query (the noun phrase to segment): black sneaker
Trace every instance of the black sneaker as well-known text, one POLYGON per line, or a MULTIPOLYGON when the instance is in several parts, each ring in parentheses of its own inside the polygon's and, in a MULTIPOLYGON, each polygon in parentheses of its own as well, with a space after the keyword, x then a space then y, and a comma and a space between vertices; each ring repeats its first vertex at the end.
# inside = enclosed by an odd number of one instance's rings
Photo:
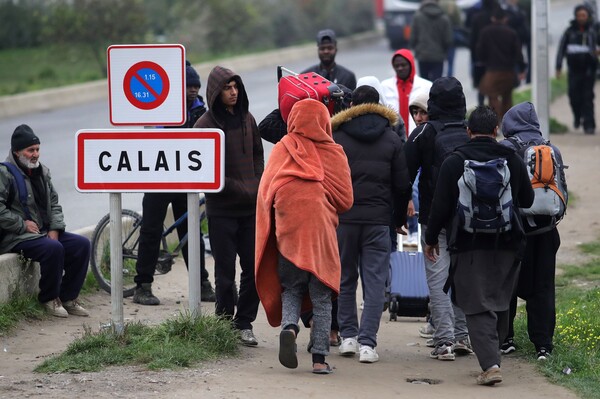
POLYGON ((216 300, 215 293, 210 281, 206 280, 207 281, 202 281, 201 286, 201 301, 204 302, 215 302, 216 300))
POLYGON ((513 338, 507 338, 504 342, 500 347, 500 352, 503 354, 509 354, 516 351, 517 348, 515 343, 514 342, 513 338))
POLYGON ((541 347, 537 352, 537 360, 540 361, 544 361, 548 359, 550 355, 551 352, 546 349, 547 348, 541 347))
POLYGON ((133 299, 133 302, 143 305, 160 305, 160 300, 152 294, 151 283, 143 283, 135 288, 133 299))

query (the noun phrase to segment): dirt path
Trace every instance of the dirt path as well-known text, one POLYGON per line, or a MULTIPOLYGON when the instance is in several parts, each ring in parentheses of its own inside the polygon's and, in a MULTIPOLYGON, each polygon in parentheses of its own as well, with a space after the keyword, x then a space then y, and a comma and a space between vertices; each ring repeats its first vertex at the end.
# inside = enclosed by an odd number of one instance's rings
MULTIPOLYGON (((418 337, 417 331, 424 319, 400 319, 396 322, 389 322, 387 313, 383 315, 379 336, 380 363, 360 364, 357 359, 341 358, 334 350, 328 360, 337 370, 332 376, 315 376, 309 372, 310 356, 304 349, 308 339, 306 331, 301 331, 298 341, 300 367, 295 370, 288 370, 279 365, 277 358, 278 330, 268 326, 262 308, 254 327, 260 345, 256 348, 242 348, 242 357, 203 364, 195 368, 173 371, 149 372, 141 366, 111 368, 98 373, 58 374, 45 375, 32 372, 33 368, 45 358, 61 351, 83 331, 82 324, 86 323, 94 330, 110 319, 110 297, 103 292, 84 298, 93 316, 88 319, 72 317, 66 320, 54 319, 23 323, 8 337, 0 337, 0 398, 24 398, 40 396, 46 398, 90 397, 103 398, 279 398, 284 394, 301 398, 318 396, 356 398, 367 397, 390 398, 408 398, 417 397, 456 399, 491 397, 498 399, 575 398, 573 393, 548 383, 531 365, 508 356, 502 360, 504 383, 493 388, 476 386, 474 379, 480 370, 475 357, 458 358, 453 363, 429 359, 424 340, 418 337), (408 383, 407 379, 434 379, 438 384, 428 385, 408 383)), ((575 263, 584 259, 576 250, 576 244, 598 238, 600 231, 600 189, 597 182, 600 153, 600 135, 586 136, 578 131, 551 138, 561 149, 569 168, 567 172, 569 187, 577 198, 560 227, 562 246, 559 252, 559 263, 575 263)), ((181 261, 170 274, 156 278, 155 289, 163 304, 157 307, 144 307, 133 304, 129 298, 124 301, 124 314, 127 320, 138 320, 153 323, 175 315, 187 306, 187 274, 181 261)), ((552 115, 570 127, 571 121, 566 99, 561 99, 552 106, 552 115)), ((205 304, 204 311, 211 312, 213 304, 205 304)))

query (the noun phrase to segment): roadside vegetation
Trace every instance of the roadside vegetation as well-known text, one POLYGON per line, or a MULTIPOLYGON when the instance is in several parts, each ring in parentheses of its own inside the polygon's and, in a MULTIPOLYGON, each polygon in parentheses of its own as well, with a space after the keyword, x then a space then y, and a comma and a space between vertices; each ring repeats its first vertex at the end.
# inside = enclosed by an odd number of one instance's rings
POLYGON ((229 56, 283 47, 313 41, 317 31, 326 28, 334 29, 339 37, 370 30, 374 27, 374 2, 361 0, 332 0, 325 2, 314 0, 293 1, 265 0, 206 0, 199 2, 180 0, 22 0, 18 1, 0 0, 0 96, 106 78, 106 48, 114 44, 179 43, 185 45, 187 58, 193 63, 229 56))
MULTIPOLYGON (((551 79, 550 90, 550 104, 559 97, 567 93, 567 81, 564 75, 560 79, 553 78, 551 79)), ((513 98, 513 104, 516 104, 528 101, 532 101, 532 95, 531 88, 527 88, 525 89, 513 91, 512 100, 513 98)), ((551 116, 549 122, 550 134, 563 134, 568 131, 568 127, 561 123, 551 116)))
POLYGON ((537 363, 537 367, 554 383, 562 385, 572 390, 585 399, 597 398, 600 391, 600 240, 580 245, 580 250, 589 255, 589 260, 581 265, 559 265, 563 272, 556 278, 556 295, 557 317, 555 335, 555 348, 547 361, 541 363, 534 357, 535 349, 528 339, 526 328, 526 315, 524 307, 519 308, 515 323, 515 339, 520 348, 516 353, 530 361, 537 363))
POLYGON ((0 337, 5 335, 11 331, 21 321, 25 319, 41 319, 45 316, 45 312, 35 296, 28 296, 15 299, 7 303, 0 304, 0 337))
POLYGON ((34 370, 38 372, 45 373, 64 372, 91 372, 101 370, 109 366, 132 365, 143 365, 149 369, 155 370, 194 366, 203 361, 214 360, 228 356, 235 356, 238 352, 238 333, 227 319, 204 315, 197 317, 184 313, 173 319, 169 319, 156 326, 150 326, 140 323, 131 323, 126 325, 122 334, 117 334, 109 328, 94 333, 88 326, 82 336, 70 344, 64 353, 47 359, 34 370))

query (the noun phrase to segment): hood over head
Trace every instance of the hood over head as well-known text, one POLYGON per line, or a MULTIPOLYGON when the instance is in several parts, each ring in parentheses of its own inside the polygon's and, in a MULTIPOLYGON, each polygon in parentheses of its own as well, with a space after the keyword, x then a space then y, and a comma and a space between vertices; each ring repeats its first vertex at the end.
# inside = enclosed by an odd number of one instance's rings
POLYGON ((419 9, 421 12, 432 18, 439 18, 445 14, 444 10, 443 10, 435 0, 424 0, 419 9))
POLYGON ((430 120, 464 120, 466 113, 466 103, 462 85, 455 77, 441 77, 434 81, 430 90, 427 109, 430 120))
POLYGON ((506 138, 512 137, 514 135, 520 133, 533 133, 541 136, 542 134, 538 117, 534 105, 530 102, 524 102, 514 106, 507 111, 503 118, 501 125, 502 134, 506 138))
POLYGON ((378 91, 379 95, 379 103, 383 105, 387 105, 385 99, 385 98, 382 92, 382 89, 380 81, 374 76, 366 76, 359 78, 357 82, 356 87, 364 86, 368 86, 372 87, 378 91))
POLYGON ((332 129, 335 131, 341 129, 349 135, 360 141, 369 142, 374 141, 382 135, 386 130, 398 124, 399 116, 394 110, 386 106, 375 103, 363 103, 352 107, 333 116, 331 120, 332 129))
POLYGON ((329 112, 327 108, 322 102, 312 99, 304 99, 294 104, 288 117, 288 132, 297 134, 316 142, 329 142, 333 141, 329 112))
POLYGON ((419 89, 419 90, 411 92, 409 99, 409 107, 415 106, 427 111, 428 107, 427 103, 429 98, 429 91, 425 89, 419 89))
POLYGON ((408 49, 398 49, 394 54, 391 60, 393 66, 393 62, 396 57, 400 56, 404 58, 409 62, 411 69, 410 73, 407 79, 405 79, 412 82, 416 73, 415 63, 414 56, 410 50, 408 49))
POLYGON ((207 101, 209 108, 217 118, 225 112, 227 112, 220 99, 220 95, 224 85, 233 80, 236 82, 238 89, 238 99, 234 108, 236 113, 243 115, 247 114, 249 109, 249 100, 244 86, 241 77, 229 69, 219 66, 215 66, 211 71, 207 78, 206 91, 207 101))

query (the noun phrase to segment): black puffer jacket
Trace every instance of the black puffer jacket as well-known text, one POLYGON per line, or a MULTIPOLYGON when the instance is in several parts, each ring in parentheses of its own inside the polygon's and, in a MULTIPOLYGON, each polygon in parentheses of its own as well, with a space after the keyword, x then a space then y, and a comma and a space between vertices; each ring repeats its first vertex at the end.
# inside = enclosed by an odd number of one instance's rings
POLYGON ((430 123, 423 124, 414 129, 404 147, 411 180, 413 183, 420 168, 421 172, 419 183, 419 223, 426 225, 428 218, 432 199, 437 180, 437 169, 441 164, 443 160, 436 150, 442 147, 452 150, 458 145, 466 143, 469 139, 465 126, 466 105, 462 85, 458 80, 452 77, 442 77, 434 82, 431 88, 428 103, 428 112, 430 123), (442 126, 441 133, 436 142, 437 130, 434 125, 442 126))
POLYGON ((337 114, 332 119, 333 139, 343 147, 350 165, 354 197, 353 207, 347 212, 340 215, 340 223, 347 223, 389 225, 392 209, 394 211, 396 227, 404 225, 406 218, 406 209, 411 193, 408 171, 400 139, 393 129, 398 120, 398 115, 391 109, 379 104, 359 104, 337 114))
POLYGON ((591 17, 589 21, 581 30, 576 20, 572 20, 569 27, 565 31, 562 36, 558 48, 556 60, 556 70, 561 70, 563 58, 567 58, 567 63, 570 73, 579 73, 586 70, 590 66, 597 65, 598 61, 595 53, 597 47, 600 46, 600 35, 598 31, 598 25, 591 20, 591 17))

